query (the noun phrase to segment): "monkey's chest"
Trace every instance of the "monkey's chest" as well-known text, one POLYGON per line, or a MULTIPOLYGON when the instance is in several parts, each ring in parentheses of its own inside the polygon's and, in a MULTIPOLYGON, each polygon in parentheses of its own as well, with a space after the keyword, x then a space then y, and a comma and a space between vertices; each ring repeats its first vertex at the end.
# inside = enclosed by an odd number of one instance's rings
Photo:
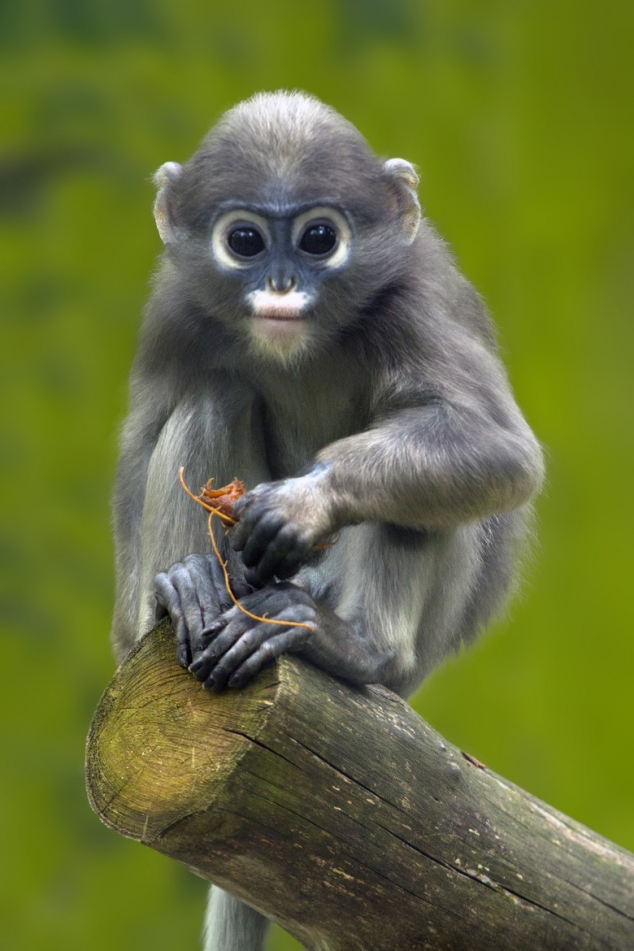
POLYGON ((264 446, 272 479, 283 478, 293 474, 310 463, 321 449, 338 439, 343 438, 355 431, 354 409, 348 402, 338 401, 334 406, 332 400, 322 405, 316 400, 311 406, 278 408, 266 407, 263 416, 263 426, 264 446))

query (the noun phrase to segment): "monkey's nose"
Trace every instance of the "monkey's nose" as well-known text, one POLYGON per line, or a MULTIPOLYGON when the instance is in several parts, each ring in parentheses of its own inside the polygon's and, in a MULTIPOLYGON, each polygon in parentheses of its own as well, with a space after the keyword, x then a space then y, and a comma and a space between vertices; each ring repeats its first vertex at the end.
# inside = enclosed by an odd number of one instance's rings
POLYGON ((296 279, 294 275, 280 274, 276 274, 274 275, 270 275, 267 280, 269 290, 278 293, 286 293, 290 291, 295 287, 296 279))

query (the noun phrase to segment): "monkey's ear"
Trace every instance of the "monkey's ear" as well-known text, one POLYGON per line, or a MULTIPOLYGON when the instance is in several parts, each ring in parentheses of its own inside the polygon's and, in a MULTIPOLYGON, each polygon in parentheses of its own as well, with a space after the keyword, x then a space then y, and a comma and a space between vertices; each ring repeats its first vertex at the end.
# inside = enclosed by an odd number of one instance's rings
POLYGON ((170 209, 168 195, 170 185, 178 180, 182 171, 182 166, 174 162, 165 162, 156 172, 153 177, 153 181, 157 188, 157 193, 153 208, 154 216, 159 234, 164 244, 168 244, 174 242, 178 234, 178 229, 173 220, 170 209))
POLYGON ((419 177, 413 165, 404 159, 394 158, 384 162, 383 168, 384 172, 395 185, 401 210, 401 218, 404 237, 408 244, 412 243, 417 233, 421 216, 421 210, 417 192, 419 177))

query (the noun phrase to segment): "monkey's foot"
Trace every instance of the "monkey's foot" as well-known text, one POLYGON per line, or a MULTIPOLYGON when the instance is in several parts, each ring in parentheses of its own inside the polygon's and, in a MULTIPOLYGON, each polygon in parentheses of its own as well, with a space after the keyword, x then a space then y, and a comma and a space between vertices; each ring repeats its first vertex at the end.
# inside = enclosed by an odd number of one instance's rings
MULTIPOLYGON (((173 564, 166 572, 158 573, 154 579, 154 590, 159 607, 170 616, 175 630, 177 645, 177 660, 181 666, 187 668, 201 647, 201 637, 205 629, 232 606, 232 601, 226 589, 223 572, 214 554, 191 554, 180 563, 173 564)), ((243 596, 252 590, 250 585, 231 580, 231 587, 237 598, 243 596)))
POLYGON ((241 599, 240 604, 252 614, 273 619, 263 622, 248 616, 235 606, 202 630, 189 670, 206 688, 216 692, 226 687, 237 688, 243 686, 269 662, 282 653, 297 649, 306 643, 312 635, 311 624, 315 624, 317 613, 316 605, 305 591, 288 582, 277 582, 241 599), (280 621, 292 622, 309 626, 283 626, 280 621))

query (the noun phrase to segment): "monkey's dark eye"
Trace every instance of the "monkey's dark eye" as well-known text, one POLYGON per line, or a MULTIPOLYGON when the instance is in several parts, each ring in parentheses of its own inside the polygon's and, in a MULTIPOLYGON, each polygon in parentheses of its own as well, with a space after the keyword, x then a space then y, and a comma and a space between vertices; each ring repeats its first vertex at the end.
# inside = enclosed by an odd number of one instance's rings
POLYGON ((334 229, 328 224, 321 223, 309 226, 304 233, 299 244, 300 249, 312 255, 322 255, 331 251, 335 246, 337 239, 337 235, 334 229))
POLYGON ((241 226, 231 231, 227 240, 229 246, 234 253, 243 257, 251 257, 260 253, 265 247, 263 239, 260 233, 254 228, 245 226, 241 226))

